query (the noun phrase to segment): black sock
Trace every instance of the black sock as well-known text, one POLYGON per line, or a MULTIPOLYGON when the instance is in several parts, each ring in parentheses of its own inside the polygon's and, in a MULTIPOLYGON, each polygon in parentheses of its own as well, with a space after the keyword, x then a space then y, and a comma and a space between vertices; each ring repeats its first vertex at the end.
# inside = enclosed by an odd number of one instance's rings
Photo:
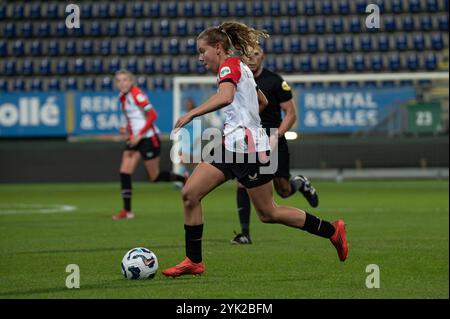
POLYGON ((131 203, 132 191, 131 176, 130 174, 120 173, 121 185, 121 194, 123 201, 123 208, 127 211, 131 211, 131 203))
POLYGON ((250 200, 246 189, 244 188, 238 187, 237 190, 237 204, 240 223, 242 232, 245 236, 249 236, 250 217, 250 213, 251 209, 250 200))
POLYGON ((305 212, 306 213, 306 217, 304 225, 302 229, 312 234, 320 236, 325 238, 329 238, 335 233, 335 229, 333 225, 330 223, 324 220, 320 219, 315 216, 305 212))
POLYGON ((201 244, 202 242, 203 224, 198 225, 184 225, 185 232, 186 255, 193 263, 198 263, 202 261, 202 249, 201 244))
POLYGON ((177 181, 180 182, 185 182, 185 177, 171 172, 165 171, 161 172, 160 173, 156 179, 155 178, 154 182, 162 182, 160 181, 169 182, 177 181))

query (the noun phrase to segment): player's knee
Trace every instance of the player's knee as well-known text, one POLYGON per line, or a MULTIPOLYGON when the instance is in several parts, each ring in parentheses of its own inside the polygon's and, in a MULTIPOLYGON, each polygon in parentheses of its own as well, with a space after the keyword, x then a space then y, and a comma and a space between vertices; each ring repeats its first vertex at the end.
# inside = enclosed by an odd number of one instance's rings
POLYGON ((258 215, 260 220, 264 223, 276 223, 277 221, 275 215, 272 210, 261 208, 263 209, 259 209, 257 208, 258 215))
POLYGON ((187 187, 183 187, 182 192, 182 197, 183 203, 186 208, 194 207, 199 204, 201 199, 200 198, 196 192, 191 189, 187 187))
POLYGON ((291 192, 290 191, 289 187, 285 187, 284 186, 276 188, 276 191, 279 196, 283 198, 285 198, 289 197, 291 192))

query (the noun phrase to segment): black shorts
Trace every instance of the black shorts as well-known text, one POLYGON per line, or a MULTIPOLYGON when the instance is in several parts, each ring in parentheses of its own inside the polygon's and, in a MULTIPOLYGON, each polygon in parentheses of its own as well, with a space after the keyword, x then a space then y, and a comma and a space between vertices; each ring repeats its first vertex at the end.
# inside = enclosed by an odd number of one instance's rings
POLYGON ((277 170, 274 175, 276 176, 274 177, 280 177, 289 179, 291 175, 290 174, 290 157, 287 140, 283 137, 278 140, 278 166, 277 170))
MULTIPOLYGON (((266 174, 261 172, 261 168, 269 165, 269 162, 264 163, 258 156, 249 156, 249 154, 239 154, 228 151, 222 146, 222 162, 211 162, 211 164, 222 172, 227 180, 236 178, 243 186, 249 189, 263 185, 273 180, 273 174, 266 174), (230 161, 226 162, 225 160, 230 158, 234 159, 230 164, 230 161), (256 159, 256 161, 249 163, 249 159, 256 159)), ((269 156, 268 152, 264 152, 262 157, 269 156)))
POLYGON ((130 151, 139 151, 141 155, 144 160, 150 160, 155 158, 159 156, 160 155, 161 145, 160 140, 158 135, 148 138, 144 138, 134 147, 129 147, 131 146, 127 143, 125 147, 125 150, 130 151))

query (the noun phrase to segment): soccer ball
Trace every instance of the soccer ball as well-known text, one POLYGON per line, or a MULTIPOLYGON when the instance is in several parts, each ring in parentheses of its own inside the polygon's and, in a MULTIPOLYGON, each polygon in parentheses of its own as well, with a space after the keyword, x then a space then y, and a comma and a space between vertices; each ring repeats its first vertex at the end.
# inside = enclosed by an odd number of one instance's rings
POLYGON ((151 279, 155 277, 158 267, 158 261, 156 256, 151 250, 141 247, 137 247, 139 248, 134 248, 128 251, 123 258, 121 264, 122 273, 126 279, 151 279))

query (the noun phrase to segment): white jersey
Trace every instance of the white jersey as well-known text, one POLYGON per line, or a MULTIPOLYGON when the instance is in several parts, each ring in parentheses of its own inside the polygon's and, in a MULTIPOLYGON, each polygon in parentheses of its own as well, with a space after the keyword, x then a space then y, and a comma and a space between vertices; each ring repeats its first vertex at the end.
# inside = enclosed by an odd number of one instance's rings
POLYGON ((156 112, 146 95, 135 85, 127 94, 120 95, 119 99, 121 103, 122 109, 127 121, 127 129, 130 135, 131 136, 139 134, 146 138, 152 137, 159 133, 158 127, 153 123, 156 118, 156 112))
POLYGON ((225 148, 231 152, 242 153, 248 153, 261 152, 270 150, 269 140, 265 130, 261 127, 261 120, 259 114, 259 105, 257 95, 257 86, 252 73, 250 69, 236 57, 230 57, 219 67, 218 80, 218 84, 225 82, 232 82, 236 87, 234 98, 232 103, 224 108, 225 118, 224 130, 225 142, 225 148))

